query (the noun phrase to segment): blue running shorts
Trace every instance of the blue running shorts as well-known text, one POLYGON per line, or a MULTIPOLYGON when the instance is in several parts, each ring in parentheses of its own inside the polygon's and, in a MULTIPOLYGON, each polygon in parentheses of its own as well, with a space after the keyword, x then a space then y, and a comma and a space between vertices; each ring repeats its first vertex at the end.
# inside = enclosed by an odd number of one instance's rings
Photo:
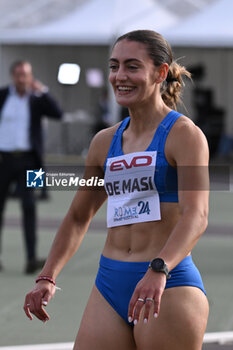
MULTIPOLYGON (((132 295, 138 282, 142 279, 148 269, 149 263, 151 262, 127 262, 110 259, 101 255, 98 272, 97 274, 95 283, 98 290, 121 317, 128 323, 128 306, 132 295)), ((174 269, 169 272, 171 276, 167 281, 165 289, 180 286, 190 286, 200 288, 206 296, 206 294, 200 273, 194 263, 191 254, 182 260, 174 269)))

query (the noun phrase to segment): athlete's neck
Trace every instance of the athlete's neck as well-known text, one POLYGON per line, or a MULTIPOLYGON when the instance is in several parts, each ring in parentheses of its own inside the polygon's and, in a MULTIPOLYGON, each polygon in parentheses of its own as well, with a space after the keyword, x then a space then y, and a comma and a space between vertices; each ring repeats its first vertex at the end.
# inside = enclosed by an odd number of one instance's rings
POLYGON ((170 111, 171 109, 161 100, 159 104, 153 105, 152 104, 142 105, 139 108, 138 106, 134 108, 129 108, 130 117, 131 117, 129 128, 136 134, 139 134, 148 130, 152 130, 156 128, 159 124, 165 117, 170 111))

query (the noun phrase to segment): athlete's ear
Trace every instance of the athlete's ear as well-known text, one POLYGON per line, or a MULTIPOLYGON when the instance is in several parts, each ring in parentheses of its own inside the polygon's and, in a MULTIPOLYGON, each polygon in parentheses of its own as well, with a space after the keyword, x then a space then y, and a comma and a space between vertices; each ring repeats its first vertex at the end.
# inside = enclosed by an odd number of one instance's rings
POLYGON ((167 77, 168 72, 169 68, 168 64, 166 63, 161 64, 158 68, 158 74, 156 79, 156 83, 159 84, 163 82, 167 77))

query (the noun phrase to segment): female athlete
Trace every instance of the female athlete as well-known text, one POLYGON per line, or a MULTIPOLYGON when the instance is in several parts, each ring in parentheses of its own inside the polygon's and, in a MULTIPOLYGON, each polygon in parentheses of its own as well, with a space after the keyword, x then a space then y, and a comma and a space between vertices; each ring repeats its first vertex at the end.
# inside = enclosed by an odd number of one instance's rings
POLYGON ((55 291, 54 281, 63 267, 78 249, 93 216, 108 197, 107 221, 108 233, 95 283, 85 310, 73 350, 201 350, 208 317, 208 302, 200 274, 192 260, 191 251, 207 227, 208 207, 208 145, 202 132, 190 119, 176 111, 176 106, 179 101, 183 81, 182 76, 190 76, 185 68, 179 65, 173 60, 171 48, 165 39, 158 33, 146 30, 138 30, 126 34, 118 38, 113 47, 109 61, 110 67, 109 80, 113 88, 117 103, 128 108, 130 116, 117 125, 101 131, 96 135, 91 143, 86 162, 85 179, 95 176, 105 179, 105 190, 79 190, 56 236, 46 263, 40 274, 34 287, 26 296, 24 307, 26 315, 31 319, 33 314, 44 322, 50 318, 44 307, 54 295, 55 291))

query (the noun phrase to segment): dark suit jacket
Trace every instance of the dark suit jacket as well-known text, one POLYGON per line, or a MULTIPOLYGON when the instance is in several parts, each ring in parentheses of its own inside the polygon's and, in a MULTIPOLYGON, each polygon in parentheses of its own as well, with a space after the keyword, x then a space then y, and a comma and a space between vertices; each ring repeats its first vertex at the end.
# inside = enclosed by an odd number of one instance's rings
MULTIPOLYGON (((63 113, 58 104, 54 99, 49 93, 44 93, 40 94, 31 94, 29 98, 30 114, 30 130, 29 128, 30 136, 30 140, 32 149, 35 153, 37 165, 39 167, 41 167, 41 163, 43 151, 43 141, 42 128, 41 121, 43 116, 46 116, 50 118, 61 119, 63 113)), ((9 92, 9 87, 0 89, 0 124, 1 122, 1 114, 2 108, 8 96, 9 92)))

